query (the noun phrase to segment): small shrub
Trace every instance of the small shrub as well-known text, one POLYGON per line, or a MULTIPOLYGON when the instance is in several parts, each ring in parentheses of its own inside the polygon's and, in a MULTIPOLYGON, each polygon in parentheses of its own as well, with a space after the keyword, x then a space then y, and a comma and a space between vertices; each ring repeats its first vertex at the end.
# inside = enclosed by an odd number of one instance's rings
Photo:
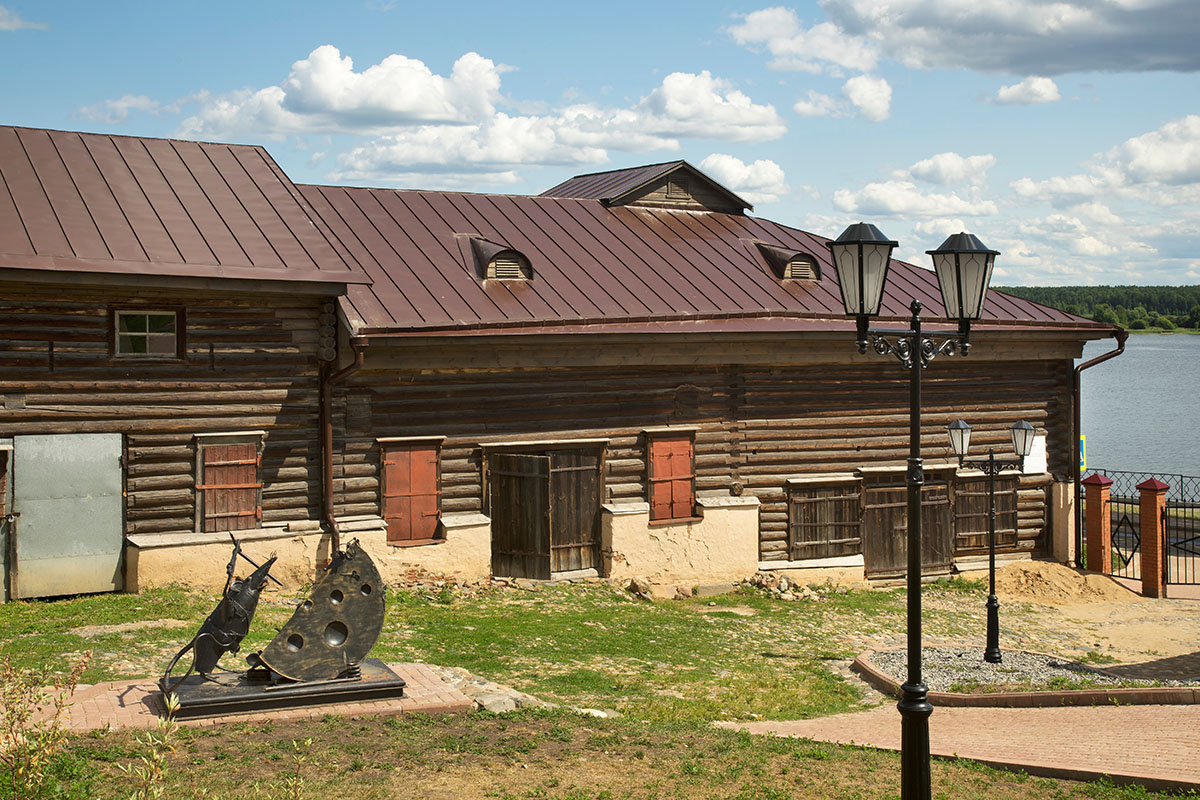
POLYGON ((132 780, 134 788, 130 795, 130 800, 154 800, 163 796, 165 791, 164 781, 167 770, 167 755, 175 751, 172 738, 179 728, 175 716, 179 708, 179 702, 176 695, 170 694, 165 697, 166 715, 158 720, 156 729, 146 732, 135 737, 136 744, 145 751, 138 755, 140 763, 118 765, 119 769, 132 780))
POLYGON ((67 737, 65 729, 65 714, 67 706, 92 656, 88 650, 66 675, 52 674, 48 666, 33 670, 17 669, 6 654, 0 663, 0 763, 8 774, 14 800, 36 797, 43 793, 52 779, 54 759, 67 737))

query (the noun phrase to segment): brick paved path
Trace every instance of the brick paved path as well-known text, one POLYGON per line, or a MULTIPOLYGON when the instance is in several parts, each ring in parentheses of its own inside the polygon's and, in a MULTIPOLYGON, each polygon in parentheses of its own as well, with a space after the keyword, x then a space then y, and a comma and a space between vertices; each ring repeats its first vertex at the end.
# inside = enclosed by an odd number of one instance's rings
MULTIPOLYGON (((1079 707, 1032 709, 976 708, 936 708, 930 720, 931 753, 937 756, 968 758, 999 767, 1021 769, 1031 774, 1080 780, 1095 780, 1107 775, 1117 783, 1137 783, 1152 789, 1200 789, 1200 705, 1176 706, 1079 707)), ((895 705, 890 704, 868 711, 793 722, 719 723, 724 727, 757 733, 799 737, 844 744, 854 744, 892 750, 900 749, 901 723, 895 705)))
MULTIPOLYGON (((225 722, 306 719, 318 719, 327 714, 347 715, 366 714, 394 715, 402 713, 449 713, 472 710, 474 702, 456 688, 446 683, 424 664, 388 664, 406 683, 403 698, 395 699, 307 706, 291 709, 258 711, 204 718, 179 720, 184 725, 211 726, 225 722)), ((81 688, 75 693, 67 710, 67 727, 74 731, 87 731, 107 726, 142 728, 154 727, 164 710, 156 684, 152 678, 138 681, 118 681, 101 683, 81 688)))

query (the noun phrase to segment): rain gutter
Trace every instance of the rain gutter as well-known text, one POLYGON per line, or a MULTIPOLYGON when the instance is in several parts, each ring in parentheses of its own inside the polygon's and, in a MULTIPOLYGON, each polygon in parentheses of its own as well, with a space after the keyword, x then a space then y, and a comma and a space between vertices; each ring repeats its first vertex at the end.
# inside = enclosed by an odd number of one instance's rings
MULTIPOLYGON (((1081 392, 1081 375, 1083 371, 1122 354, 1129 334, 1124 328, 1117 328, 1112 334, 1118 344, 1116 349, 1080 364, 1074 371, 1073 384, 1073 440, 1078 448, 1081 437, 1081 412, 1080 408, 1081 392)), ((1072 461, 1072 469, 1074 489, 1074 530, 1076 565, 1081 566, 1080 559, 1083 549, 1082 507, 1079 501, 1081 470, 1078 454, 1072 461)))
POLYGON ((354 358, 352 362, 341 370, 330 373, 328 367, 323 367, 321 373, 320 411, 322 470, 322 508, 325 522, 331 534, 331 555, 340 550, 340 533, 334 514, 333 491, 333 422, 332 403, 333 387, 361 368, 364 361, 364 352, 359 349, 360 337, 351 337, 350 345, 354 358))

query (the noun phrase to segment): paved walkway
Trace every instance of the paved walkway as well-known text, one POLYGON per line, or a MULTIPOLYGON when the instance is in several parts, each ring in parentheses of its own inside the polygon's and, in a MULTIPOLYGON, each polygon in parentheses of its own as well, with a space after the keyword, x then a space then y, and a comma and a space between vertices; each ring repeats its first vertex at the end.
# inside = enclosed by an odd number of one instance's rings
MULTIPOLYGON (((211 717, 179 720, 182 725, 210 726, 233 721, 252 721, 318 719, 328 714, 348 716, 360 714, 394 715, 404 713, 451 713, 471 710, 475 705, 466 695, 443 680, 425 664, 388 664, 406 682, 404 698, 318 705, 287 709, 248 712, 211 717)), ((73 696, 66 712, 67 726, 71 731, 86 731, 106 727, 153 728, 164 710, 158 689, 153 678, 136 681, 113 681, 82 687, 73 696)))
MULTIPOLYGON (((1200 789, 1200 732, 1200 705, 1177 705, 1171 706, 1076 707, 1031 709, 980 708, 936 708, 930 720, 931 753, 936 756, 968 758, 997 767, 1019 769, 1034 775, 1092 781, 1108 775, 1115 783, 1138 783, 1152 789, 1200 789)), ((895 750, 900 750, 901 724, 895 705, 890 703, 873 710, 802 721, 777 722, 719 723, 724 727, 760 733, 895 750)))

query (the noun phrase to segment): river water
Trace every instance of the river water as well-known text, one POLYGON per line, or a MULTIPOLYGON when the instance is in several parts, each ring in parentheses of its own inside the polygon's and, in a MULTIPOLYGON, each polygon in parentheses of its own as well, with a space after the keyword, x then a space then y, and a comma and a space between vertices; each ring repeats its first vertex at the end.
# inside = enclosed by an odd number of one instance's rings
MULTIPOLYGON (((1087 468, 1192 475, 1200 474, 1200 335, 1143 335, 1130 335, 1123 355, 1088 369, 1081 374, 1081 431, 1086 438, 1087 468)), ((1106 339, 1085 346, 1083 361, 1113 350, 1116 340, 1106 339)))

